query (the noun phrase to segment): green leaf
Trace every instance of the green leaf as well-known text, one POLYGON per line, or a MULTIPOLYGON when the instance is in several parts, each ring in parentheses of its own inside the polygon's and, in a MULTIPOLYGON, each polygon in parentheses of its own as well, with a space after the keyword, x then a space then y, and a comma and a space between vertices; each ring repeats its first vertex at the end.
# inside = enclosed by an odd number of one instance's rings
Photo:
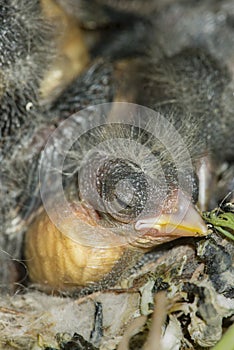
POLYGON ((226 332, 218 343, 218 344, 213 347, 212 350, 234 350, 234 325, 232 325, 226 332))
POLYGON ((205 221, 213 226, 213 228, 222 234, 231 239, 234 240, 234 212, 225 212, 221 209, 220 208, 216 208, 210 212, 203 212, 202 216, 205 221))

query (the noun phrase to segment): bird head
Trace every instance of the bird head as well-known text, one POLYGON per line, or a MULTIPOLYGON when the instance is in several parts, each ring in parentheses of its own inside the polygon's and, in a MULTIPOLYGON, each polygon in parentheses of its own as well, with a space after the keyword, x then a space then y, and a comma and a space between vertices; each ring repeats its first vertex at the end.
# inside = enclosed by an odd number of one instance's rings
MULTIPOLYGON (((125 253, 142 254, 160 244, 185 236, 203 236, 207 234, 207 228, 196 210, 197 184, 190 158, 176 134, 172 137, 171 132, 176 132, 162 117, 149 109, 142 119, 142 107, 130 104, 119 104, 114 108, 119 122, 113 121, 107 122, 111 112, 109 106, 95 107, 82 115, 76 115, 70 118, 52 135, 42 155, 40 177, 42 198, 45 210, 34 222, 26 234, 25 245, 25 256, 28 262, 28 271, 32 281, 58 289, 62 289, 79 285, 83 286, 102 280, 121 259, 125 253), (92 122, 90 127, 90 117, 92 122)), ((123 264, 122 269, 128 268, 123 264)))
MULTIPOLYGON (((64 190, 63 195, 65 199, 74 203, 80 203, 94 213, 95 225, 94 235, 88 236, 85 229, 83 234, 79 229, 79 237, 75 226, 70 235, 86 245, 100 243, 101 246, 126 245, 138 246, 143 249, 149 249, 159 244, 184 236, 204 236, 207 232, 207 228, 195 207, 198 191, 197 180, 189 154, 183 141, 173 126, 161 115, 147 108, 127 103, 117 103, 96 108, 83 117, 87 124, 79 135, 73 130, 81 129, 79 116, 73 116, 71 132, 75 137, 70 136, 71 140, 67 150, 65 146, 61 172, 63 179, 62 184, 70 183, 64 190), (97 227, 112 232, 106 242, 98 238, 97 227), (86 122, 91 119, 92 123, 86 122)), ((56 222, 61 207, 67 214, 70 208, 60 204, 56 217, 51 219, 56 222)), ((55 212, 55 206, 46 206, 47 212, 55 212)), ((48 194, 48 185, 41 191, 48 194)), ((53 164, 52 169, 59 168, 58 164, 53 164)), ((48 161, 45 171, 48 175, 48 161)), ((56 188, 57 195, 62 190, 56 188)), ((43 182, 51 184, 51 180, 43 182)), ((67 126, 63 130, 69 130, 67 126)))

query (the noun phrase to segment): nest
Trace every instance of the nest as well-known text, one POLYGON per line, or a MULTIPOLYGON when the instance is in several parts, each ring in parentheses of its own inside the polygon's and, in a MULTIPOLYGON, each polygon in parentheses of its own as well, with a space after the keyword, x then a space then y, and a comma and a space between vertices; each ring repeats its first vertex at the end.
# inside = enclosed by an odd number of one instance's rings
POLYGON ((224 331, 232 322, 234 313, 233 286, 233 258, 234 245, 225 239, 214 234, 210 237, 195 243, 180 241, 172 246, 154 252, 148 253, 135 269, 130 271, 128 277, 122 279, 116 287, 78 298, 50 295, 35 290, 29 289, 19 295, 1 297, 1 321, 0 336, 2 349, 117 349, 147 349, 151 341, 151 349, 155 349, 155 344, 161 349, 204 349, 213 347, 220 339, 224 331))

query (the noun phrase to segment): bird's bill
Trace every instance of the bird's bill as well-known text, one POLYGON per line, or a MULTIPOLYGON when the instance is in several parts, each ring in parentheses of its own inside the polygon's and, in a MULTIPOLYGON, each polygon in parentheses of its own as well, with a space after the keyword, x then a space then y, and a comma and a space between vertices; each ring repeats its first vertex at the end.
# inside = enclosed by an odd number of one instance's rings
POLYGON ((175 239, 181 237, 185 237, 204 236, 208 234, 208 230, 203 220, 194 206, 182 192, 178 196, 178 201, 176 206, 171 213, 162 213, 158 215, 154 216, 148 216, 144 218, 139 219, 135 224, 135 228, 140 234, 136 241, 139 243, 147 243, 147 240, 150 245, 154 245, 175 239))

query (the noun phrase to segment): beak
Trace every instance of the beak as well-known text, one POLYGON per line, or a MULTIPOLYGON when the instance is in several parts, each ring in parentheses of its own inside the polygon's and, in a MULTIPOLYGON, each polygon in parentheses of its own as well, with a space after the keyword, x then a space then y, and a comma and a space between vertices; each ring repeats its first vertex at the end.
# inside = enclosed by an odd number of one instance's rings
MULTIPOLYGON (((177 202, 175 206, 175 202, 168 213, 164 213, 162 210, 162 213, 158 215, 149 217, 149 216, 139 219, 135 224, 135 230, 139 232, 139 235, 136 241, 137 244, 143 244, 147 246, 152 246, 173 240, 180 237, 200 236, 204 236, 208 234, 208 230, 203 220, 194 206, 191 202, 189 198, 184 195, 182 191, 178 191, 177 202)), ((167 211, 169 207, 167 204, 167 211)))

